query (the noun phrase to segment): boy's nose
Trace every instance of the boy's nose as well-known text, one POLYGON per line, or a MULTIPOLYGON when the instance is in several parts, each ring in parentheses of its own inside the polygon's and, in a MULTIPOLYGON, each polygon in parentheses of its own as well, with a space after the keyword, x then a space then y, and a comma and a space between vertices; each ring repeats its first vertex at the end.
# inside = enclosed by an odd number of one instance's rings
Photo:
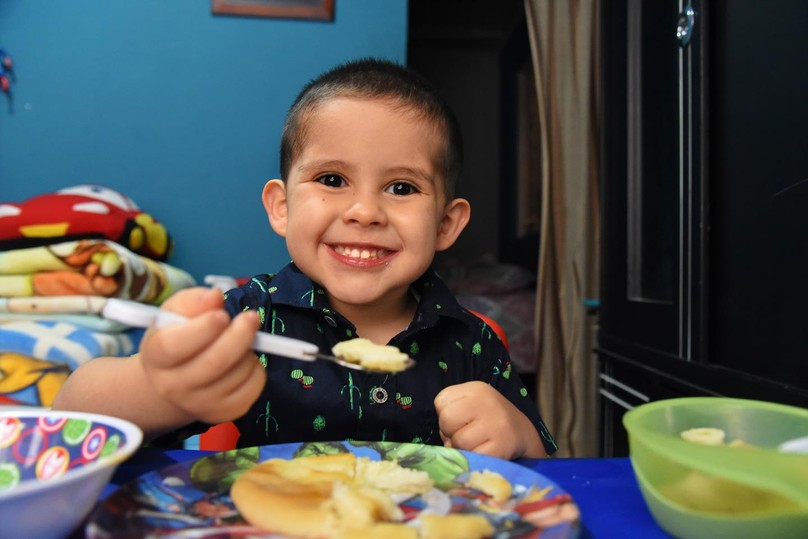
POLYGON ((386 219, 386 215, 381 201, 375 196, 369 195, 355 196, 344 213, 344 219, 349 222, 355 222, 364 226, 384 223, 386 219))

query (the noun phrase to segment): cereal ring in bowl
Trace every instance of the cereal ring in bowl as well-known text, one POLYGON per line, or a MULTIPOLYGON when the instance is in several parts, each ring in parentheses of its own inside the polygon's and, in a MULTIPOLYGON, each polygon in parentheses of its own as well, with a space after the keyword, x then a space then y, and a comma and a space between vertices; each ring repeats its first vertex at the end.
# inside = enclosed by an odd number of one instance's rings
POLYGON ((704 539, 716 537, 750 538, 767 537, 802 539, 808 535, 808 454, 783 452, 779 447, 785 442, 808 435, 808 409, 770 402, 718 397, 688 397, 655 401, 637 407, 623 415, 623 423, 628 433, 630 456, 640 489, 651 513, 663 529, 682 539, 704 539))

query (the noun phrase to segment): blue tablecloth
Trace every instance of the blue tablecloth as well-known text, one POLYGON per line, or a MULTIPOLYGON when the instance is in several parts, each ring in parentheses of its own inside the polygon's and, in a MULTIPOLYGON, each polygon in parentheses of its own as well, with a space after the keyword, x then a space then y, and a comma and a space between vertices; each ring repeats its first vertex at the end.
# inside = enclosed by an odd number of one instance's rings
POLYGON ((608 459, 569 459, 521 460, 517 461, 557 483, 572 496, 580 509, 583 526, 581 538, 621 538, 634 537, 646 539, 665 538, 671 537, 658 526, 649 511, 639 490, 629 458, 610 458, 608 459))
MULTIPOLYGON (((581 539, 595 538, 600 539, 635 537, 650 539, 671 537, 658 526, 649 512, 637 485, 629 458, 610 458, 606 459, 521 459, 516 462, 529 468, 555 482, 572 496, 580 509, 583 526, 581 539)), ((102 498, 107 496, 119 486, 141 474, 179 462, 199 458, 209 452, 185 450, 161 451, 144 447, 130 459, 119 467, 111 482, 104 490, 102 498)))

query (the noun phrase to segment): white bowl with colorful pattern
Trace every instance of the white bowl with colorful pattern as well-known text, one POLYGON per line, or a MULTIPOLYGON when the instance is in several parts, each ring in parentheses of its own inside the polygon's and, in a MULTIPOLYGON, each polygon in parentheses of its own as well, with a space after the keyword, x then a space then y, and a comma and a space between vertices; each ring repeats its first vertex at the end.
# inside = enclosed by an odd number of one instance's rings
POLYGON ((143 433, 136 425, 124 420, 104 415, 50 410, 39 408, 0 408, 0 519, 3 536, 31 539, 63 538, 78 528, 96 502, 118 465, 134 453, 141 445, 143 433))

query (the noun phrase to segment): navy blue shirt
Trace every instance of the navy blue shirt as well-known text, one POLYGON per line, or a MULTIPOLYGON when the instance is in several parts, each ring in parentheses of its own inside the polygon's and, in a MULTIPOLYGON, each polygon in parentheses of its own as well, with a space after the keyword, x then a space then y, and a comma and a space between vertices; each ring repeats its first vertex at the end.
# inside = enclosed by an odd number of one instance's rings
MULTIPOLYGON (((557 447, 517 374, 513 371, 507 350, 487 324, 460 306, 450 291, 433 271, 429 271, 411 287, 419 301, 415 316, 409 327, 389 341, 416 361, 413 367, 395 375, 351 370, 326 361, 309 362, 261 353, 259 359, 266 369, 267 381, 263 392, 247 414, 234 422, 240 431, 239 448, 289 442, 351 440, 408 442, 442 445, 433 400, 447 386, 478 380, 492 385, 519 408, 535 424, 548 455, 554 453, 557 447)), ((247 309, 258 311, 263 331, 313 342, 326 354, 337 342, 357 337, 355 325, 329 307, 324 290, 304 274, 292 263, 274 275, 259 275, 240 287, 226 292, 226 307, 232 316, 247 309)))

